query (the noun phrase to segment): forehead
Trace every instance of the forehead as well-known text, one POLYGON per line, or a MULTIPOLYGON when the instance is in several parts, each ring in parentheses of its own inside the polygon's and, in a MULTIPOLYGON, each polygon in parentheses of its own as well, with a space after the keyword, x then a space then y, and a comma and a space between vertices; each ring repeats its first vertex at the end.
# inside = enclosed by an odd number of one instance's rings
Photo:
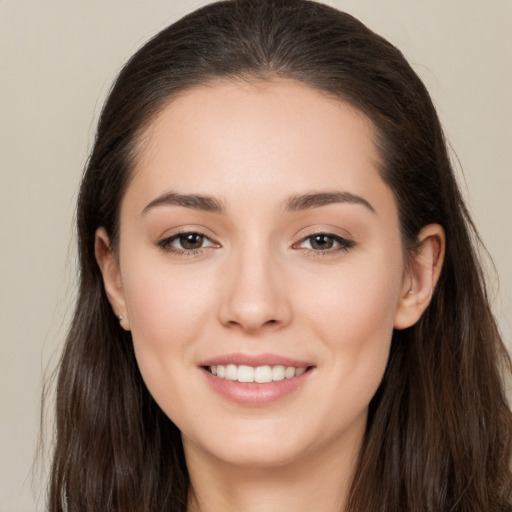
POLYGON ((269 81, 221 81, 189 89, 172 99, 147 128, 140 144, 132 182, 128 190, 135 188, 147 201, 168 189, 188 193, 202 193, 224 197, 233 194, 247 198, 263 194, 268 199, 286 191, 294 194, 329 188, 340 188, 356 193, 384 186, 378 172, 379 156, 374 142, 375 132, 371 121, 361 112, 346 102, 326 95, 304 84, 290 80, 269 81))

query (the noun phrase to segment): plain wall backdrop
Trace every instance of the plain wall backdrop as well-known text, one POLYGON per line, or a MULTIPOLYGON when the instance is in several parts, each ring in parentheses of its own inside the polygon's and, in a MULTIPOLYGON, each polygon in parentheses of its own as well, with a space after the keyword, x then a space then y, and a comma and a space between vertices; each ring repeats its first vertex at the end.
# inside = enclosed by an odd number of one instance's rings
MULTIPOLYGON (((0 512, 31 512, 43 509, 42 483, 44 465, 36 467, 33 491, 31 470, 37 444, 42 383, 56 366, 72 307, 76 284, 73 217, 77 189, 103 99, 123 62, 149 37, 180 16, 207 2, 191 0, 31 0, 0 0, 0 453, 0 512)), ((495 264, 501 283, 498 290, 493 272, 490 276, 491 290, 501 329, 509 346, 512 341, 512 31, 512 0, 333 0, 328 3, 353 14, 399 47, 425 82, 435 102, 449 140, 464 171, 460 181, 476 223, 495 264)))

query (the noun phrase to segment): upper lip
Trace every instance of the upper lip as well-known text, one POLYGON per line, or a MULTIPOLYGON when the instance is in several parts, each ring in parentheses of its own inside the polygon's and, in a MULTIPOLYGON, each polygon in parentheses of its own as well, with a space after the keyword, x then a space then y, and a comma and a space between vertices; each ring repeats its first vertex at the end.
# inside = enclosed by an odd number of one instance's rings
POLYGON ((313 366, 311 362, 292 358, 275 354, 260 354, 256 355, 237 353, 232 353, 213 357, 200 362, 198 366, 204 367, 211 366, 232 364, 239 365, 245 365, 255 367, 268 365, 273 366, 280 365, 299 368, 313 366))

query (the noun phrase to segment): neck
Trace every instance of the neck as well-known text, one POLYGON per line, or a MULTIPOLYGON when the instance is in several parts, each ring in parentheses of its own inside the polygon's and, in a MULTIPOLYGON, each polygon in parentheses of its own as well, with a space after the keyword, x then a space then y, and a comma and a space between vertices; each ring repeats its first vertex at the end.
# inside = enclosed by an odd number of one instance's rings
POLYGON ((354 443, 343 443, 339 446, 330 444, 324 448, 300 457, 300 460, 277 466, 256 467, 232 465, 218 459, 184 439, 184 444, 191 484, 188 512, 240 512, 281 512, 286 509, 296 512, 309 512, 314 509, 324 512, 343 512, 350 486, 361 443, 361 437, 354 443))

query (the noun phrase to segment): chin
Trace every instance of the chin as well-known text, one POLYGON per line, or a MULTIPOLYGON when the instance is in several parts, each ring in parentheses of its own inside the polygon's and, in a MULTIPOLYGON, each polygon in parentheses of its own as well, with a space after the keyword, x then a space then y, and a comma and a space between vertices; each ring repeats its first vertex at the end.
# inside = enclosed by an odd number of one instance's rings
POLYGON ((264 443, 256 445, 253 442, 252 446, 235 446, 228 449, 218 450, 216 455, 218 459, 227 464, 243 468, 263 469, 284 467, 290 465, 300 460, 303 450, 291 447, 278 447, 264 443))
POLYGON ((311 443, 304 439, 297 438, 289 428, 284 432, 274 432, 267 428, 249 429, 244 432, 224 431, 222 436, 214 436, 212 431, 201 439, 193 439, 183 436, 185 453, 198 450, 204 454, 208 454, 215 459, 229 465, 241 467, 261 468, 280 467, 291 464, 301 458, 308 449, 311 443))

